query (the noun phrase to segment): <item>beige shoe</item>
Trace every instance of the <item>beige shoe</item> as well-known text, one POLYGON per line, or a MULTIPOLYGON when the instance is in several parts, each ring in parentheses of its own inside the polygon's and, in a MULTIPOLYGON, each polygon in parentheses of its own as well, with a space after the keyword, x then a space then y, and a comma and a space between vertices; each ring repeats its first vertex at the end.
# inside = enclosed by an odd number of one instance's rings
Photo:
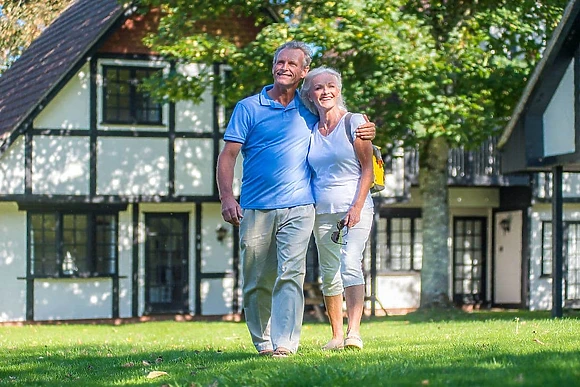
POLYGON ((349 335, 344 341, 344 347, 348 349, 355 349, 362 350, 363 348, 363 342, 360 336, 349 335))
POLYGON ((334 340, 331 340, 325 345, 321 348, 323 351, 336 350, 342 350, 344 347, 344 341, 340 340, 341 341, 336 340, 332 339, 334 340))

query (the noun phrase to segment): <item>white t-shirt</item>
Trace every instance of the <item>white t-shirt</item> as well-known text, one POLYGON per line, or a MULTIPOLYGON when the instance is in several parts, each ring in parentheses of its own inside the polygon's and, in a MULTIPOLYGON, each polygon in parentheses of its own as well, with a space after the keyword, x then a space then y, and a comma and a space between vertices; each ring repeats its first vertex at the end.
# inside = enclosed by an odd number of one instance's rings
MULTIPOLYGON (((361 175, 361 167, 352 143, 347 135, 343 116, 339 123, 329 135, 324 137, 318 129, 318 122, 314 127, 311 138, 308 156, 308 162, 313 173, 311 182, 313 190, 317 214, 345 212, 350 208, 354 201, 361 175)), ((352 114, 350 121, 352 138, 356 138, 355 134, 356 128, 365 121, 361 114, 352 114)), ((369 191, 363 208, 373 208, 373 202, 369 191)))

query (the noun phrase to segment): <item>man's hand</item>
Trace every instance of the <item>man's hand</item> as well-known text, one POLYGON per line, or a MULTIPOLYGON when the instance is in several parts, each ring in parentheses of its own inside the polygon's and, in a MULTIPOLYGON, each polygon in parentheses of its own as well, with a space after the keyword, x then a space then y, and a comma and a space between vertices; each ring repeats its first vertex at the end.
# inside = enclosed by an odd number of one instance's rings
POLYGON ((226 141, 224 147, 218 157, 216 172, 216 179, 221 202, 222 216, 225 221, 235 226, 239 226, 242 216, 242 211, 240 206, 234 196, 232 188, 236 159, 240 151, 242 144, 233 142, 226 141))
POLYGON ((227 222, 235 226, 239 226, 240 222, 243 217, 241 208, 237 201, 233 197, 221 198, 222 215, 223 219, 227 222))
POLYGON ((369 121, 367 116, 364 113, 363 116, 366 122, 357 127, 356 132, 356 136, 361 139, 364 140, 372 140, 375 138, 376 134, 376 128, 374 123, 369 121))

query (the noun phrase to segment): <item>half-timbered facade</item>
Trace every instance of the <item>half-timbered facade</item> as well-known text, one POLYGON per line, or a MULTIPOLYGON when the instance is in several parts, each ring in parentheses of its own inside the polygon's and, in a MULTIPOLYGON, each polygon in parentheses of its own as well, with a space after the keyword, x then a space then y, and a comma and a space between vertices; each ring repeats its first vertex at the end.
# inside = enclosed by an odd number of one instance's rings
MULTIPOLYGON (((225 315, 238 311, 238 261, 236 231, 221 218, 214 171, 224 126, 224 112, 208 91, 202 103, 195 105, 191 102, 159 103, 152 100, 138 88, 139 81, 156 72, 180 71, 194 76, 202 69, 196 64, 180 66, 156 55, 141 43, 142 36, 156 26, 157 14, 140 15, 112 0, 100 1, 78 0, 59 17, 0 78, 0 321, 91 319, 136 317, 155 314, 225 315)), ((230 24, 241 42, 251 40, 255 32, 252 20, 235 19, 230 24)), ((208 70, 220 73, 218 65, 208 70)))

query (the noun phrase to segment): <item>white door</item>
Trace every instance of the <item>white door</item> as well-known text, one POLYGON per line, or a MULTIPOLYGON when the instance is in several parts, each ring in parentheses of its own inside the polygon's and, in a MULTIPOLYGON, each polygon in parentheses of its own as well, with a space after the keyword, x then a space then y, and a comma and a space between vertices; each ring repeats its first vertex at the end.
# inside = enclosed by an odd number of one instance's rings
POLYGON ((495 217, 495 238, 494 255, 493 278, 493 303, 501 305, 520 305, 522 302, 522 238, 523 212, 517 211, 496 212, 495 217))

